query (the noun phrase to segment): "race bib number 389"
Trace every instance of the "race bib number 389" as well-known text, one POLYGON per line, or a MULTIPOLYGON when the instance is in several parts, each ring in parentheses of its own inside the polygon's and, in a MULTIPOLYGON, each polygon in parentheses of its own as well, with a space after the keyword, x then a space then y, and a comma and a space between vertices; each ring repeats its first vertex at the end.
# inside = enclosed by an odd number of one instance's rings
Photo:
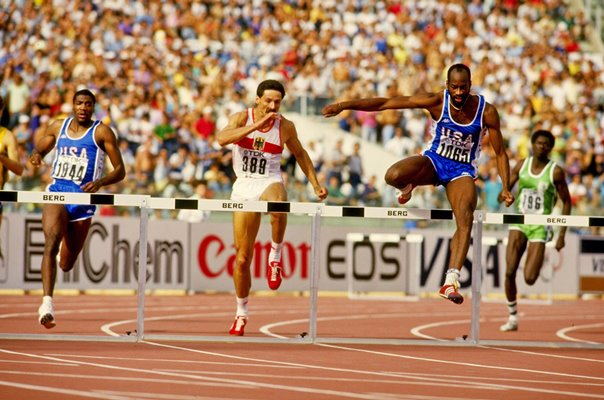
POLYGON ((72 181, 77 184, 80 184, 84 178, 88 163, 88 159, 69 155, 60 155, 57 160, 57 163, 52 175, 52 178, 72 181))

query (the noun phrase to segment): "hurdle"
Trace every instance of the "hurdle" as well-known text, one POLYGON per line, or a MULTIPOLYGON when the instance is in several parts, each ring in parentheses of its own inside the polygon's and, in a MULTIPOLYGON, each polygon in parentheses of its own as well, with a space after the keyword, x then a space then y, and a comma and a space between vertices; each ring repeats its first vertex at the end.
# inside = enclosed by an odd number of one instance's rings
MULTIPOLYGON (((507 224, 511 223, 581 227, 604 227, 604 217, 582 216, 570 216, 556 217, 537 215, 500 214, 475 211, 473 233, 474 238, 472 272, 472 315, 470 340, 443 343, 430 340, 412 340, 321 338, 317 330, 317 303, 319 280, 319 258, 320 224, 323 217, 435 220, 453 220, 452 210, 434 210, 374 207, 329 206, 321 203, 276 202, 264 201, 236 202, 231 200, 158 198, 145 195, 31 192, 23 191, 0 191, 0 201, 50 204, 86 204, 137 207, 141 210, 139 227, 140 241, 138 272, 138 296, 136 341, 150 340, 211 341, 233 342, 233 337, 215 336, 206 337, 196 336, 148 335, 144 329, 144 313, 147 230, 148 214, 151 209, 165 209, 169 210, 192 209, 214 211, 280 212, 302 214, 312 217, 311 225, 312 247, 311 255, 312 265, 310 279, 309 336, 302 338, 236 338, 240 342, 281 343, 355 343, 473 346, 480 345, 566 347, 603 349, 604 345, 581 343, 551 343, 480 340, 480 316, 483 224, 507 224)), ((107 336, 76 336, 45 334, 28 335, 36 339, 61 340, 80 340, 107 341, 107 336)), ((0 334, 0 338, 28 339, 27 335, 6 335, 0 334)), ((134 340, 132 336, 112 338, 129 342, 134 340)))

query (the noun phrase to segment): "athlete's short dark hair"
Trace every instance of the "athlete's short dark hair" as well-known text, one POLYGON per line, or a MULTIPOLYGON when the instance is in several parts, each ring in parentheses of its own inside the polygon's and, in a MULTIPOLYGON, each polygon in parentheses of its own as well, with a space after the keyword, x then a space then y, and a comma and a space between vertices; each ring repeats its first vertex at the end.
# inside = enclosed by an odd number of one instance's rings
POLYGON ((531 136, 531 144, 534 144, 537 139, 542 136, 548 139, 550 143, 550 145, 553 149, 555 142, 555 137, 550 131, 546 130, 536 130, 531 136))
POLYGON ((454 71, 464 71, 468 74, 468 78, 471 82, 471 72, 469 67, 464 64, 458 63, 453 65, 448 69, 447 74, 447 80, 450 80, 451 73, 454 71))
POLYGON ((77 91, 76 91, 73 97, 73 102, 75 102, 76 97, 82 95, 92 98, 93 104, 96 104, 96 98, 94 94, 88 89, 82 89, 77 91))
POLYGON ((257 89, 257 95, 258 97, 262 97, 265 91, 268 90, 275 90, 280 92, 283 99, 285 96, 285 88, 280 82, 276 80, 269 79, 264 81, 260 83, 257 89))

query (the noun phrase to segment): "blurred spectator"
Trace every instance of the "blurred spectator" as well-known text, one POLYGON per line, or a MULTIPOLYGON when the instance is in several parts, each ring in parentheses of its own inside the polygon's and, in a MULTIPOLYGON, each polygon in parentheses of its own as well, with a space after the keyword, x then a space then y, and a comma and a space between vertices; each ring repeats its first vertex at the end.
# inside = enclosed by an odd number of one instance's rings
POLYGON ((7 108, 10 116, 10 119, 7 127, 12 130, 19 122, 19 118, 23 115, 27 116, 28 108, 30 105, 30 87, 24 80, 22 76, 19 72, 15 72, 13 80, 8 85, 6 102, 8 106, 7 108))
POLYGON ((377 179, 376 175, 372 175, 367 182, 363 187, 363 190, 360 197, 361 204, 365 206, 372 207, 377 207, 381 206, 381 195, 378 190, 376 186, 377 179))
MULTIPOLYGON (((560 0, 522 2, 438 1, 416 2, 377 1, 307 2, 248 2, 224 0, 209 2, 164 2, 161 6, 138 0, 126 2, 80 2, 65 0, 59 8, 52 2, 26 0, 10 3, 7 25, 0 33, 0 67, 2 83, 0 94, 8 97, 4 124, 14 129, 21 114, 27 115, 34 135, 45 114, 50 120, 71 114, 71 98, 78 86, 93 88, 99 99, 96 118, 109 122, 120 138, 126 139, 135 158, 134 174, 151 176, 160 146, 167 145, 171 155, 182 144, 188 144, 206 170, 214 160, 219 160, 223 184, 229 186, 229 153, 216 153, 207 137, 226 116, 254 103, 256 84, 271 74, 284 82, 289 90, 284 105, 300 111, 302 98, 307 100, 306 113, 317 113, 325 102, 363 97, 370 91, 382 96, 438 90, 443 87, 445 68, 456 62, 466 63, 473 71, 473 87, 500 109, 502 129, 513 158, 525 150, 526 134, 539 126, 552 131, 558 139, 551 157, 574 173, 593 176, 593 183, 584 182, 590 199, 597 195, 601 181, 594 150, 604 140, 604 59, 590 40, 594 29, 579 4, 560 0), (201 133, 196 126, 210 107, 211 115, 201 133), (582 157, 577 158, 573 142, 580 142, 582 157)), ((423 112, 407 110, 397 116, 379 112, 376 138, 368 127, 364 137, 387 144, 399 124, 415 146, 401 146, 414 153, 429 141, 428 118, 423 112)), ((351 112, 341 114, 337 124, 345 131, 359 133, 358 123, 351 112)), ((330 170, 331 151, 325 146, 325 171, 330 170)), ((141 190, 147 191, 153 182, 136 180, 141 190)), ((42 185, 43 175, 33 176, 31 184, 42 185)))
POLYGON ((501 191, 503 186, 495 168, 491 168, 489 171, 488 178, 484 183, 482 193, 482 200, 487 210, 492 212, 496 212, 500 211, 501 204, 498 200, 498 196, 501 191))
POLYGON ((154 153, 152 151, 153 140, 149 137, 137 150, 135 156, 135 161, 134 170, 136 179, 141 188, 153 183, 154 181, 153 177, 155 168, 156 160, 154 153))
POLYGON ((582 176, 579 174, 575 174, 571 176, 571 180, 568 186, 571 197, 571 203, 573 207, 580 207, 580 203, 587 197, 588 193, 587 189, 582 180, 582 176))
POLYGON ((342 173, 347 161, 347 158, 343 150, 343 139, 337 139, 334 146, 331 150, 326 160, 326 165, 327 179, 330 180, 333 176, 337 177, 338 181, 342 182, 343 178, 342 173))
POLYGON ((30 152, 33 147, 32 132, 30 126, 30 117, 25 114, 21 114, 18 119, 18 124, 13 128, 13 132, 17 140, 18 144, 24 145, 30 152))
POLYGON ((362 182, 364 173, 363 168, 363 163, 362 158, 360 152, 361 148, 361 144, 359 142, 355 142, 353 146, 353 150, 352 154, 347 157, 347 161, 348 173, 349 176, 348 181, 351 186, 352 191, 351 196, 356 198, 358 194, 357 188, 362 182))
POLYGON ((213 116, 213 110, 211 106, 205 106, 202 111, 202 114, 195 124, 195 127, 200 139, 207 140, 209 136, 214 134, 216 130, 216 125, 213 116))
MULTIPOLYGON (((206 210, 195 210, 183 209, 178 211, 177 219, 183 221, 194 223, 196 223, 208 220, 210 218, 211 212, 206 210)), ((207 182, 203 180, 194 182, 194 193, 188 198, 193 199, 211 199, 212 197, 211 191, 208 189, 207 182)))
POLYGON ((394 136, 385 143, 385 149, 389 152, 401 158, 407 157, 412 154, 415 154, 416 152, 417 145, 415 141, 411 139, 405 131, 403 127, 397 125, 394 130, 394 136))
POLYGON ((377 117, 378 113, 373 111, 357 111, 354 113, 356 120, 360 127, 360 133, 362 139, 369 142, 376 143, 377 141, 377 124, 378 126, 377 117))
POLYGON ((323 150, 320 144, 318 144, 312 140, 308 142, 307 148, 307 152, 315 168, 316 173, 322 169, 324 161, 323 154, 323 150))
POLYGON ((328 180, 327 191, 328 189, 328 196, 326 200, 326 204, 331 205, 342 205, 346 204, 347 199, 345 194, 341 190, 341 181, 336 175, 332 175, 328 180))
MULTIPOLYGON (((400 126, 402 114, 400 110, 391 109, 382 111, 377 115, 378 129, 380 132, 381 143, 387 148, 386 144, 395 136, 395 130, 400 126)), ((395 97, 399 95, 396 83, 392 82, 388 86, 386 97, 395 97)))

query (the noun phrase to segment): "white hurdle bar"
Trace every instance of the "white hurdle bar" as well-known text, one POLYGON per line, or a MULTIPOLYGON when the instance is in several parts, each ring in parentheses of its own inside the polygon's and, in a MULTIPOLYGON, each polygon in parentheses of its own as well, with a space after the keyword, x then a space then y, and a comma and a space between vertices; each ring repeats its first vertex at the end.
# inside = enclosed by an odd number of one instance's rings
MULTIPOLYGON (((436 220, 453 220, 452 210, 437 210, 373 207, 330 206, 318 203, 254 201, 250 202, 238 202, 229 200, 158 198, 147 195, 120 194, 19 191, 8 191, 0 190, 0 202, 56 204, 83 204, 137 207, 141 209, 140 233, 137 328, 136 340, 142 340, 144 335, 144 300, 146 269, 146 254, 148 210, 153 209, 168 209, 172 210, 189 209, 216 211, 281 212, 312 215, 312 258, 310 290, 311 304, 308 339, 289 339, 285 341, 316 343, 348 343, 352 342, 363 343, 418 344, 415 340, 409 341, 346 339, 319 339, 316 330, 316 306, 319 272, 318 266, 320 257, 318 248, 321 217, 345 217, 391 219, 436 220)), ((482 255, 481 249, 483 242, 482 232, 483 224, 526 224, 577 227, 604 227, 604 217, 588 216, 564 216, 507 214, 489 213, 479 210, 474 212, 474 252, 472 270, 472 316, 470 341, 461 344, 479 345, 479 332, 481 287, 482 255)), ((238 338, 238 340, 254 342, 283 342, 283 339, 238 338)), ((526 342, 484 341, 482 343, 522 346, 526 342)), ((47 336, 53 340, 70 340, 69 336, 39 334, 35 337, 47 336)), ((573 343, 563 347, 583 347, 604 348, 604 345, 589 345, 573 343)), ((212 337, 212 341, 232 341, 232 338, 212 337)), ((545 346, 562 346, 558 343, 541 343, 545 346)), ((74 340, 90 340, 78 335, 74 340)), ((105 340, 105 337, 90 337, 96 340, 105 340)), ((181 336, 173 338, 177 340, 188 340, 181 336)), ((159 339, 167 339, 166 336, 157 335, 159 339)), ((125 341, 132 341, 132 336, 128 336, 125 341)), ((22 339, 32 335, 21 335, 22 339)), ((535 341, 528 344, 535 347, 535 341)), ((429 341, 424 344, 435 344, 429 341)))

